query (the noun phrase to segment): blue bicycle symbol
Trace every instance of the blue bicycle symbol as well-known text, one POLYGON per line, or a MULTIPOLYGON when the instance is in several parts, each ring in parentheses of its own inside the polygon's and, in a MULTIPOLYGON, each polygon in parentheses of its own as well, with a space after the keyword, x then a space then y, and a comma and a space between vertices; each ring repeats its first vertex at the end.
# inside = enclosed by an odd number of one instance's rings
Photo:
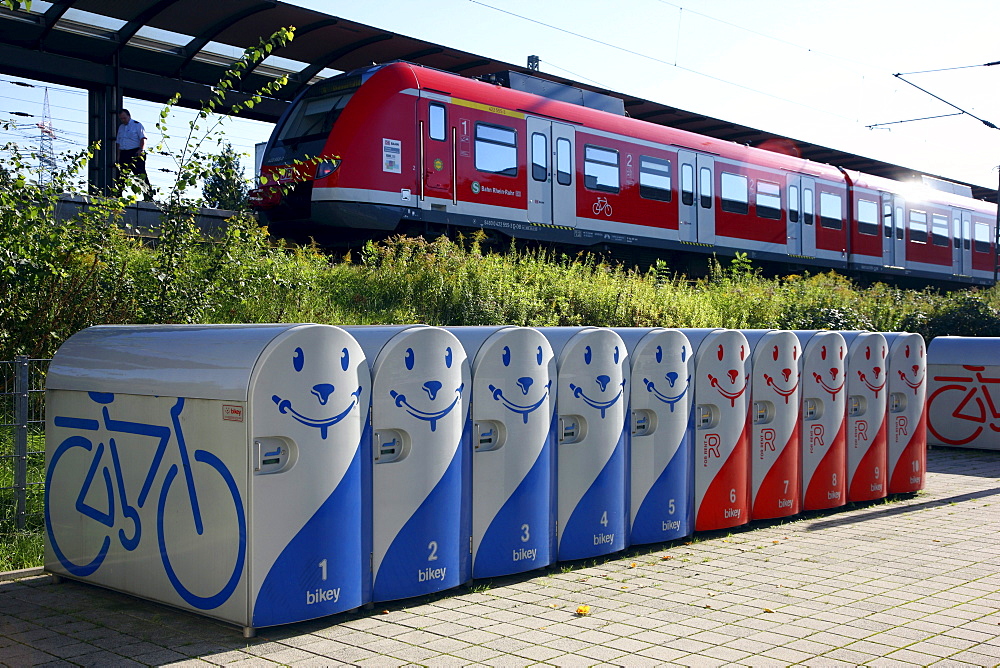
MULTIPOLYGON (((142 525, 138 510, 144 507, 151 493, 171 437, 175 436, 194 527, 199 537, 206 532, 196 487, 192 461, 180 424, 180 415, 184 407, 185 398, 179 398, 170 410, 171 426, 112 419, 108 407, 114 400, 114 394, 91 392, 88 396, 100 405, 104 430, 113 434, 150 437, 159 441, 135 504, 130 501, 125 485, 118 445, 113 436, 95 446, 90 439, 78 434, 67 437, 56 449, 48 465, 44 504, 46 528, 53 552, 69 573, 79 577, 87 577, 99 569, 107 556, 111 545, 111 533, 116 525, 116 509, 129 522, 131 531, 120 528, 116 537, 128 552, 139 547, 142 535, 142 525), (50 495, 62 457, 77 448, 94 453, 74 506, 82 516, 108 528, 96 555, 82 563, 71 561, 61 547, 50 514, 50 495), (110 452, 111 466, 103 463, 106 448, 110 452)), ((158 549, 168 580, 180 596, 193 607, 206 610, 218 607, 232 595, 241 577, 246 555, 246 519, 242 500, 234 478, 223 462, 214 454, 205 450, 193 450, 193 460, 218 473, 232 497, 238 529, 238 554, 227 581, 218 592, 207 596, 195 594, 181 582, 172 563, 164 531, 164 522, 168 498, 172 489, 184 489, 173 484, 179 472, 177 464, 171 464, 161 484, 156 512, 158 549)), ((95 419, 59 416, 54 418, 55 426, 80 431, 97 432, 103 424, 95 419)), ((178 504, 171 503, 171 526, 183 521, 174 510, 178 504)), ((230 572, 227 566, 222 572, 230 572)))

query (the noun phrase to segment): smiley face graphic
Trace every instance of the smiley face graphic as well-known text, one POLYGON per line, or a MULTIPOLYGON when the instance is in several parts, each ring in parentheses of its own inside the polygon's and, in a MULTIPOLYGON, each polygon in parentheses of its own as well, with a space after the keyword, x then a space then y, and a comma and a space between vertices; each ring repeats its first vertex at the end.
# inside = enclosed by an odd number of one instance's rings
MULTIPOLYGON (((326 378, 319 382, 305 382, 312 399, 307 399, 304 395, 295 399, 274 394, 272 400, 281 414, 289 416, 301 424, 318 429, 322 439, 326 439, 330 428, 340 422, 352 412, 360 403, 362 391, 361 386, 350 387, 345 391, 338 394, 336 385, 330 382, 331 378, 326 378), (336 408, 338 399, 342 405, 341 410, 331 414, 329 408, 336 408)), ((308 376, 309 369, 306 354, 302 347, 296 347, 289 364, 296 374, 308 376)), ((345 374, 350 368, 350 349, 345 347, 341 349, 340 365, 345 374)))

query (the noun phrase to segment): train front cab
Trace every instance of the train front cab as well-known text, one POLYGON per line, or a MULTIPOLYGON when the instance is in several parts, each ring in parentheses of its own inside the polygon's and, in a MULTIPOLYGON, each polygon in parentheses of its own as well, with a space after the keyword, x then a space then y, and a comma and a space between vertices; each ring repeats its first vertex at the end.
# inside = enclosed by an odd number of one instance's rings
MULTIPOLYGON (((312 203, 315 180, 320 176, 336 172, 342 161, 321 160, 334 155, 331 139, 331 134, 358 89, 378 68, 366 68, 335 77, 308 88, 299 95, 285 111, 275 126, 264 150, 260 172, 259 186, 249 192, 250 204, 256 209, 263 222, 279 226, 304 223, 314 219, 312 203)), ((352 111, 358 106, 352 105, 352 111)))

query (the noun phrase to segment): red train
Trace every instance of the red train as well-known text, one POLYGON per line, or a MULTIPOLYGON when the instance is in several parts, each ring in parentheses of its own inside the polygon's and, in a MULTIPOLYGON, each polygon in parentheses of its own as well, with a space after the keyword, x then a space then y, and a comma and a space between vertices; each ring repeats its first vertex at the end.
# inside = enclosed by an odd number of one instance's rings
POLYGON ((756 260, 869 274, 910 276, 953 283, 992 284, 997 263, 995 205, 966 196, 863 174, 781 153, 732 143, 626 117, 621 100, 510 72, 485 82, 400 61, 347 73, 314 85, 297 98, 276 126, 264 153, 261 182, 286 186, 283 190, 266 185, 252 192, 252 201, 272 229, 303 222, 340 228, 344 234, 379 234, 415 225, 446 229, 483 228, 521 239, 536 239, 578 246, 612 246, 659 253, 732 254, 743 251, 756 260))

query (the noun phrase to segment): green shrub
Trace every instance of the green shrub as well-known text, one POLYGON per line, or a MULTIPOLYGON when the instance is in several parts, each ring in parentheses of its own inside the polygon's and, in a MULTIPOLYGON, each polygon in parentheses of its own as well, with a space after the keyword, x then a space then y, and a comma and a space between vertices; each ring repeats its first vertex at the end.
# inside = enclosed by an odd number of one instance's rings
POLYGON ((1000 337, 1000 311, 985 303, 975 292, 955 294, 945 301, 941 300, 931 305, 933 307, 926 311, 916 311, 909 314, 900 321, 900 328, 904 331, 918 332, 928 341, 937 336, 1000 337))

